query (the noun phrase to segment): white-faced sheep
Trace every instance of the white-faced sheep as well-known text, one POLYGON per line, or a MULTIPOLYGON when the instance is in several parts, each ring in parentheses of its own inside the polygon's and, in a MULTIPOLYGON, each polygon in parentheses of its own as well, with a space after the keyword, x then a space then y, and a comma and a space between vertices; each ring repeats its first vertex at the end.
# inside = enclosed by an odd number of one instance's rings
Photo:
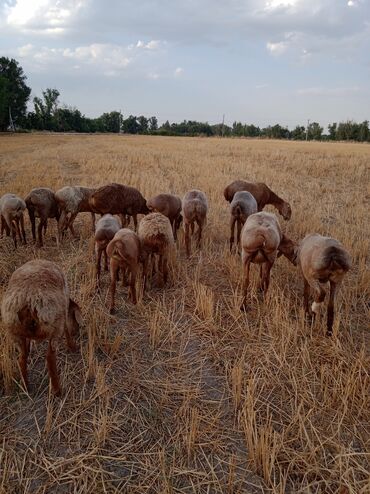
POLYGON ((73 223, 78 213, 83 212, 91 212, 92 227, 92 231, 94 231, 95 223, 95 215, 91 208, 89 201, 91 195, 97 189, 80 186, 66 186, 56 192, 55 195, 58 205, 60 213, 60 217, 58 223, 58 231, 60 241, 64 231, 69 228, 73 236, 76 236, 73 226, 73 223))
POLYGON ((230 225, 231 230, 230 237, 230 251, 231 253, 235 235, 234 233, 236 223, 237 229, 237 245, 239 249, 240 243, 240 235, 242 227, 250 215, 256 213, 258 209, 257 203, 255 199, 251 193, 246 191, 240 191, 236 192, 230 205, 230 210, 231 214, 230 225))
POLYGON ((298 264, 304 279, 304 308, 307 315, 312 316, 318 313, 319 309, 325 298, 326 294, 326 289, 325 285, 329 282, 330 286, 330 292, 327 311, 327 336, 331 336, 332 332, 334 317, 334 301, 336 290, 351 267, 351 260, 348 253, 340 242, 333 238, 329 237, 325 237, 318 234, 309 234, 299 244, 297 255, 298 264), (310 309, 309 303, 310 291, 312 290, 314 300, 310 309))
POLYGON ((113 183, 99 188, 90 196, 89 203, 93 212, 101 214, 117 214, 121 216, 123 225, 126 225, 124 220, 127 215, 133 216, 134 221, 135 231, 137 230, 137 214, 145 214, 149 213, 149 209, 147 207, 145 198, 142 195, 136 188, 116 183, 113 183))
POLYGON ((256 263, 261 265, 260 270, 260 289, 266 294, 268 290, 270 278, 270 272, 273 265, 279 252, 292 259, 294 256, 294 243, 282 233, 277 217, 273 214, 265 212, 259 212, 249 216, 244 225, 241 234, 242 259, 244 275, 243 284, 243 300, 241 306, 242 311, 247 309, 247 294, 249 283, 249 277, 250 263, 256 263))
POLYGON ((30 348, 30 340, 40 341, 45 340, 49 342, 46 359, 49 375, 54 393, 58 395, 61 391, 57 370, 54 344, 56 340, 65 334, 68 347, 72 350, 76 349, 74 336, 82 320, 78 305, 69 296, 69 291, 66 279, 60 267, 51 261, 39 259, 27 262, 13 273, 9 281, 8 287, 3 297, 1 311, 3 320, 12 338, 20 349, 19 365, 25 385, 28 386, 27 361, 30 348))
POLYGON ((169 219, 173 229, 174 239, 177 240, 177 231, 182 221, 181 208, 182 210, 182 202, 180 197, 176 195, 172 194, 167 194, 163 193, 158 195, 151 198, 147 201, 147 206, 150 211, 162 213, 164 215, 169 219))
POLYGON ((174 238, 171 225, 169 219, 160 213, 150 213, 141 220, 139 227, 138 234, 141 242, 143 267, 144 291, 147 286, 148 272, 149 256, 153 259, 155 265, 155 256, 158 256, 158 270, 162 276, 164 285, 167 281, 168 277, 168 261, 171 249, 174 244, 174 238))
POLYGON ((2 236, 4 229, 8 235, 12 232, 12 235, 15 247, 17 247, 17 234, 19 239, 19 240, 26 244, 26 238, 24 226, 24 218, 23 214, 26 208, 26 204, 24 200, 14 194, 7 193, 0 198, 1 233, 2 236))
POLYGON ((119 220, 112 215, 106 214, 96 222, 95 237, 96 268, 96 284, 98 289, 100 279, 101 265, 101 258, 104 253, 104 260, 105 270, 108 271, 107 246, 113 238, 120 228, 119 220))
POLYGON ((39 218, 40 220, 38 227, 38 236, 37 245, 41 248, 43 244, 42 235, 43 231, 46 232, 48 218, 55 218, 58 223, 60 215, 57 201, 56 200, 54 192, 48 188, 36 188, 31 191, 25 199, 25 201, 28 211, 31 223, 33 240, 36 241, 36 225, 35 218, 39 218))
POLYGON ((224 190, 224 196, 227 201, 231 202, 236 192, 241 191, 247 191, 251 193, 257 201, 258 207, 258 211, 262 211, 266 204, 271 204, 276 208, 286 221, 291 218, 291 207, 289 203, 285 201, 272 191, 265 183, 253 182, 247 182, 243 180, 236 180, 228 185, 224 190))
POLYGON ((189 258, 190 254, 191 246, 190 229, 192 234, 194 233, 195 223, 198 225, 198 232, 197 247, 200 249, 202 237, 202 233, 206 220, 208 209, 208 203, 206 195, 202 191, 194 189, 186 193, 182 202, 182 212, 184 225, 185 237, 186 253, 189 258))
POLYGON ((137 304, 136 287, 136 278, 139 267, 139 263, 141 259, 141 245, 139 237, 135 232, 126 228, 124 228, 117 231, 113 238, 109 243, 106 250, 110 260, 110 274, 111 278, 110 291, 110 313, 114 313, 115 300, 116 284, 118 280, 118 276, 119 270, 121 270, 122 278, 122 283, 125 284, 125 277, 130 276, 129 284, 130 290, 131 300, 133 304, 137 304))

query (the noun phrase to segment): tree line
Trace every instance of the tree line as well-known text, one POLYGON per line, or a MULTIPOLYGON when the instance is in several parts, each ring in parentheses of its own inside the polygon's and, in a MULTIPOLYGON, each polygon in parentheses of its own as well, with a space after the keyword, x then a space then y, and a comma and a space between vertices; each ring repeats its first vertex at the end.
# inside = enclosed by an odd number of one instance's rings
POLYGON ((57 132, 75 132, 92 133, 99 132, 180 136, 207 136, 246 137, 300 140, 348 140, 361 142, 370 141, 369 121, 358 123, 350 121, 329 124, 326 133, 321 125, 317 122, 310 123, 306 126, 298 125, 292 130, 279 124, 271 125, 262 128, 252 124, 245 124, 241 122, 235 122, 230 126, 223 123, 212 125, 207 122, 201 122, 188 120, 178 123, 171 123, 167 121, 159 126, 157 116, 150 117, 129 115, 125 119, 121 111, 107 112, 96 118, 89 118, 82 114, 77 108, 59 104, 60 92, 54 88, 48 88, 42 92, 42 96, 33 97, 33 111, 27 111, 27 105, 31 94, 31 90, 26 83, 27 78, 18 62, 12 58, 0 57, 0 131, 15 130, 41 130, 57 132))

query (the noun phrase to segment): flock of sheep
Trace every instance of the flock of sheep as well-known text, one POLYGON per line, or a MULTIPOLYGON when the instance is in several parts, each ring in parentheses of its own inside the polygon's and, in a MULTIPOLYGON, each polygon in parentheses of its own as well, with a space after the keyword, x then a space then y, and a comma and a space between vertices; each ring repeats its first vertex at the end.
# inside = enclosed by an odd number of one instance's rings
MULTIPOLYGON (((57 243, 61 243, 68 228, 75 237, 73 222, 79 212, 91 212, 92 227, 95 237, 96 263, 96 284, 99 289, 102 256, 106 270, 110 269, 110 312, 114 312, 116 285, 120 274, 123 282, 128 284, 132 303, 137 304, 136 280, 142 264, 143 290, 148 289, 149 275, 156 271, 165 284, 167 280, 169 255, 176 242, 178 229, 183 221, 187 257, 191 252, 191 240, 197 224, 197 247, 201 247, 202 233, 207 218, 208 204, 206 195, 201 190, 190 190, 182 200, 174 194, 160 194, 146 201, 140 192, 132 187, 114 183, 95 189, 77 186, 67 186, 55 192, 47 188, 33 189, 24 200, 14 194, 5 194, 0 199, 1 234, 11 235, 17 248, 17 239, 26 244, 23 213, 27 208, 30 218, 33 238, 38 246, 42 246, 49 218, 55 218, 58 225, 57 243), (132 216, 135 230, 128 228, 132 216), (138 227, 137 214, 144 214, 138 227), (95 226, 95 214, 101 215, 95 226), (39 219, 36 238, 36 218, 39 219)), ((283 255, 300 269, 304 282, 304 307, 306 315, 312 320, 326 296, 326 283, 331 284, 327 312, 327 336, 332 334, 334 314, 334 300, 336 289, 351 265, 350 255, 337 240, 316 233, 308 235, 297 244, 282 232, 277 215, 261 211, 266 204, 272 204, 287 221, 291 216, 291 206, 263 183, 254 183, 238 180, 225 187, 224 196, 230 204, 230 252, 232 252, 236 234, 237 249, 241 254, 243 269, 243 297, 241 309, 246 311, 247 303, 250 263, 260 264, 260 290, 266 295, 269 286, 270 272, 277 257, 283 255), (310 294, 314 300, 310 306, 310 294)), ((64 334, 69 348, 76 349, 74 338, 82 322, 81 312, 77 304, 70 298, 68 286, 64 273, 55 262, 39 259, 27 262, 13 273, 3 297, 1 310, 4 323, 20 350, 19 364, 24 383, 27 388, 27 362, 31 340, 48 340, 47 365, 53 390, 57 395, 61 392, 56 363, 54 341, 64 334)))

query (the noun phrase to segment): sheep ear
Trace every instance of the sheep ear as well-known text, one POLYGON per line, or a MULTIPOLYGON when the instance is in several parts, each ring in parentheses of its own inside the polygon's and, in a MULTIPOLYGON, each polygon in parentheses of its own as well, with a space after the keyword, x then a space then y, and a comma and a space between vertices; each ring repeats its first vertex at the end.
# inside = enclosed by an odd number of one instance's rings
POLYGON ((69 309, 73 314, 77 323, 81 326, 83 322, 83 320, 81 312, 79 307, 78 304, 71 299, 70 298, 69 309))

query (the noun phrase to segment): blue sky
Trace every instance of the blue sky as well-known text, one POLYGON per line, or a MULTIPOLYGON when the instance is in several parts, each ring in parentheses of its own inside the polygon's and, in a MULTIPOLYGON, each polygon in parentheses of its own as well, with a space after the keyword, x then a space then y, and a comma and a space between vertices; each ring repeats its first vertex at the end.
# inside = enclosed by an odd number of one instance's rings
POLYGON ((0 54, 18 59, 25 71, 35 96, 48 87, 56 87, 61 93, 60 102, 77 107, 88 116, 97 116, 105 111, 121 109, 125 115, 156 115, 160 121, 194 119, 215 123, 221 121, 224 113, 227 124, 237 120, 262 126, 278 122, 291 127, 314 119, 326 126, 328 122, 350 119, 361 121, 370 118, 370 0, 143 0, 139 2, 123 0, 0 0, 0 54))

